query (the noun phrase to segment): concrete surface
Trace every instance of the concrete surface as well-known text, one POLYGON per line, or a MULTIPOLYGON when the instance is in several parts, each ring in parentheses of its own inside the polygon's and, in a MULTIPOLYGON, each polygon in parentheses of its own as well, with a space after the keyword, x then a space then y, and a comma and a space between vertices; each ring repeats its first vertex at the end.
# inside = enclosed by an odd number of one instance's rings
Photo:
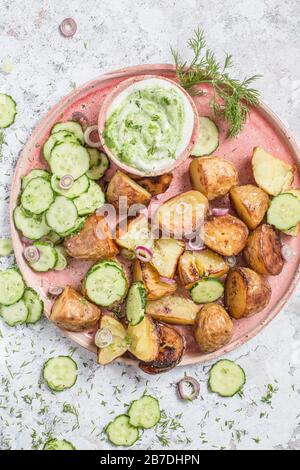
MULTIPOLYGON (((45 318, 37 326, 10 328, 0 322, 0 449, 23 449, 40 448, 49 435, 68 439, 79 449, 110 449, 102 430, 113 415, 122 413, 126 404, 147 390, 160 399, 165 415, 158 429, 145 432, 135 448, 153 448, 196 449, 220 448, 233 449, 300 449, 299 395, 300 391, 300 291, 299 287, 287 306, 272 324, 255 339, 229 356, 245 368, 248 378, 243 396, 225 400, 208 393, 206 382, 209 365, 176 370, 155 378, 140 375, 137 369, 114 365, 104 369, 97 366, 94 356, 67 340, 45 318), (69 391, 56 395, 50 392, 40 379, 42 364, 52 354, 72 354, 79 367, 78 383, 69 391), (201 398, 193 403, 178 401, 174 385, 185 373, 197 377, 201 384, 201 398), (265 399, 269 383, 275 390, 272 399, 265 399)), ((296 0, 242 0, 238 2, 228 0, 209 2, 201 0, 172 1, 168 0, 85 0, 38 1, 2 0, 0 6, 0 67, 12 64, 11 74, 0 73, 0 91, 12 94, 18 104, 18 115, 15 125, 5 131, 5 139, 0 164, 0 207, 1 235, 8 235, 7 211, 11 177, 19 152, 34 127, 49 108, 74 87, 104 72, 129 65, 144 63, 171 62, 169 44, 184 52, 186 40, 198 24, 205 28, 207 41, 220 57, 225 50, 233 53, 237 70, 242 74, 262 73, 264 77, 258 85, 264 99, 287 125, 300 142, 300 72, 299 63, 300 37, 300 3, 296 0), (65 39, 58 34, 58 24, 69 15, 77 20, 78 30, 75 38, 65 39)))

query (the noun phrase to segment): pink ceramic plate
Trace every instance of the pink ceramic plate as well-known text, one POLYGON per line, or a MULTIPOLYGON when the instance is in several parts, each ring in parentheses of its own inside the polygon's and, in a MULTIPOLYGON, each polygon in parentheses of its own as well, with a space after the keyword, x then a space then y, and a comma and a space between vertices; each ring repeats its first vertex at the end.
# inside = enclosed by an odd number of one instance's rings
MULTIPOLYGON (((48 136, 51 128, 56 121, 71 119, 74 112, 81 111, 87 116, 90 125, 97 124, 99 109, 107 94, 122 81, 131 77, 147 74, 152 74, 174 79, 174 68, 169 65, 149 65, 128 68, 104 75, 74 91, 57 104, 40 123, 32 134, 23 151, 18 162, 14 176, 10 204, 12 238, 17 262, 26 282, 39 292, 45 303, 45 314, 49 315, 52 303, 47 296, 49 286, 64 286, 68 284, 78 289, 90 264, 73 260, 65 272, 34 273, 26 264, 22 256, 22 243, 19 235, 14 226, 12 215, 20 190, 21 176, 28 173, 33 167, 46 167, 45 162, 41 156, 41 148, 48 136)), ((226 126, 220 122, 220 145, 216 154, 233 162, 238 167, 241 184, 252 182, 251 159, 253 146, 260 146, 297 168, 294 183, 294 187, 300 187, 300 166, 299 159, 300 153, 294 142, 281 122, 265 105, 261 105, 252 110, 243 132, 236 139, 226 139, 226 126)), ((230 344, 218 351, 211 354, 200 354, 194 342, 190 327, 181 327, 187 339, 187 351, 180 365, 205 362, 223 355, 243 344, 263 329, 280 311, 291 295, 299 277, 300 250, 299 238, 283 237, 283 242, 289 244, 294 252, 294 256, 285 266, 280 276, 270 278, 273 293, 271 301, 265 310, 255 316, 235 322, 234 336, 230 344)), ((168 191, 158 198, 161 202, 190 188, 188 170, 190 158, 174 172, 174 179, 168 191)), ((91 333, 67 333, 67 335, 80 345, 92 351, 96 351, 91 333)), ((194 99, 200 115, 210 115, 209 101, 211 90, 207 86, 205 95, 194 99)), ((124 356, 118 360, 129 365, 137 362, 124 356)), ((108 178, 116 169, 112 166, 108 178)), ((226 200, 220 202, 226 204, 226 200)))

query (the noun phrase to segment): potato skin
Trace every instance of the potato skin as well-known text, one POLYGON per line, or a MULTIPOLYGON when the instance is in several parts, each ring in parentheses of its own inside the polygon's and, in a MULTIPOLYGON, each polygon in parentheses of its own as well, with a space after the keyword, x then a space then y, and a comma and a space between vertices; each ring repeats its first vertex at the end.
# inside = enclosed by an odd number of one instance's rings
POLYGON ((147 300, 153 300, 160 299, 166 295, 173 294, 176 290, 177 286, 176 282, 169 284, 161 281, 158 273, 155 268, 152 267, 150 263, 143 263, 138 260, 135 260, 133 269, 133 273, 134 281, 140 281, 144 283, 147 293, 147 300))
POLYGON ((64 244, 65 249, 68 255, 76 259, 97 261, 101 259, 114 257, 119 251, 117 246, 111 237, 110 229, 104 218, 104 217, 94 214, 86 219, 83 229, 80 232, 65 239, 64 244), (102 240, 97 234, 98 230, 103 235, 102 240))
POLYGON ((194 325, 197 314, 200 310, 200 306, 196 304, 190 299, 179 296, 175 294, 176 295, 171 295, 165 296, 161 299, 153 301, 148 301, 146 308, 146 313, 156 320, 158 320, 166 323, 182 325, 194 325))
POLYGON ((134 204, 139 204, 148 205, 151 199, 151 194, 147 191, 141 186, 124 173, 118 170, 115 174, 111 179, 107 188, 106 196, 108 202, 112 204, 115 208, 119 209, 119 198, 122 196, 127 198, 127 209, 134 204))
POLYGON ((50 316, 50 320, 54 322, 58 326, 69 331, 78 332, 94 327, 97 323, 101 315, 101 310, 93 304, 88 301, 81 295, 71 287, 67 286, 62 293, 56 300, 52 308, 50 316))
POLYGON ((278 232, 271 226, 267 224, 264 224, 260 226, 249 236, 246 247, 244 251, 244 256, 246 261, 250 268, 261 274, 276 276, 281 273, 284 265, 284 260, 281 251, 281 241, 278 232))
POLYGON ((178 265, 178 271, 180 280, 183 285, 188 288, 193 284, 199 280, 200 280, 202 274, 199 270, 197 265, 196 258, 194 252, 190 251, 185 251, 185 253, 180 257, 178 265))
POLYGON ((201 351, 205 353, 213 352, 225 346, 230 340, 233 334, 233 323, 225 309, 220 305, 216 303, 211 303, 203 306, 197 316, 194 332, 196 341, 201 351))
POLYGON ((170 173, 155 177, 150 177, 139 179, 138 178, 137 183, 141 186, 153 196, 155 196, 166 192, 168 189, 173 179, 173 175, 170 173))
POLYGON ((247 242, 248 234, 249 232, 247 226, 242 221, 235 217, 228 214, 224 216, 217 216, 209 218, 204 224, 204 244, 212 250, 224 256, 234 256, 240 253, 244 248, 247 242))
POLYGON ((230 270, 225 283, 225 304, 231 316, 237 319, 254 315, 264 309, 269 303, 271 296, 271 288, 266 278, 265 278, 251 269, 242 267, 237 267, 230 270))
POLYGON ((268 209, 269 205, 269 197, 267 193, 261 189, 253 185, 250 184, 246 185, 233 187, 230 191, 230 199, 232 204, 240 219, 244 221, 250 230, 255 230, 262 221, 268 209))
POLYGON ((217 157, 204 157, 193 159, 189 167, 190 177, 193 189, 200 191, 203 194, 210 200, 226 195, 232 187, 238 184, 238 174, 237 170, 233 164, 227 160, 217 157))

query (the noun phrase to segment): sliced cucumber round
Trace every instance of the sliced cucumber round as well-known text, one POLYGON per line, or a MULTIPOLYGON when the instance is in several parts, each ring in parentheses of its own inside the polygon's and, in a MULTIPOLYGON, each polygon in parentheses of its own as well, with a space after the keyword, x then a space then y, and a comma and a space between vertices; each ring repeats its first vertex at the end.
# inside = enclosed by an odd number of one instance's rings
POLYGON ((51 228, 54 231, 60 235, 74 228, 76 224, 78 217, 77 209, 72 200, 68 199, 63 196, 58 196, 50 207, 46 213, 46 217, 47 223, 51 228))
POLYGON ((31 288, 26 288, 25 292, 24 293, 23 300, 28 310, 28 315, 26 319, 26 323, 29 324, 33 324, 37 323, 40 319, 43 313, 44 307, 43 301, 40 298, 36 291, 35 291, 31 288))
POLYGON ((93 213, 100 207, 104 204, 105 200, 105 196, 102 190, 98 184, 91 180, 89 188, 87 192, 78 197, 79 198, 74 199, 74 203, 80 216, 88 215, 93 213))
POLYGON ((49 244, 45 242, 34 242, 34 246, 38 249, 40 257, 39 257, 38 261, 32 262, 27 262, 33 270, 37 272, 47 272, 50 270, 54 269, 57 262, 58 256, 56 248, 49 244))
POLYGON ((0 128, 6 128, 13 124, 14 123, 17 112, 16 107, 16 103, 11 96, 6 94, 0 93, 0 128))
POLYGON ((218 394, 223 397, 231 397, 238 393, 242 389, 246 382, 246 376, 244 370, 237 364, 229 360, 221 360, 211 367, 209 378, 209 387, 211 391, 218 394))
POLYGON ((44 213, 40 216, 34 216, 30 215, 26 212, 22 206, 19 206, 15 208, 13 215, 16 228, 22 232, 23 236, 31 240, 37 240, 49 234, 51 228, 47 225, 45 215, 44 213))
POLYGON ((129 417, 125 415, 121 415, 117 417, 106 427, 106 431, 108 438, 113 445, 118 446, 124 446, 129 447, 135 444, 139 438, 139 432, 137 428, 131 425, 129 421, 129 417))
POLYGON ((216 125, 210 118, 206 117, 199 117, 199 136, 197 141, 192 151, 192 156, 199 157, 204 156, 208 156, 218 148, 219 144, 219 131, 216 125))
POLYGON ((133 283, 130 288, 128 294, 126 302, 126 313, 127 319, 132 326, 138 325, 144 318, 147 298, 147 292, 145 288, 143 283, 138 281, 133 283))
POLYGON ((219 299, 224 293, 224 286, 222 282, 218 279, 214 278, 204 278, 199 281, 193 285, 190 291, 192 299, 195 303, 199 304, 210 303, 215 301, 219 299))
POLYGON ((93 180, 98 180, 103 177, 106 171, 109 167, 109 160, 105 153, 101 152, 97 149, 93 148, 87 148, 88 152, 90 156, 90 168, 87 174, 88 177, 93 180))
POLYGON ((66 175, 71 175, 75 180, 79 178, 86 173, 89 169, 90 162, 90 158, 86 148, 78 144, 71 142, 64 142, 60 143, 56 143, 54 147, 51 152, 49 163, 52 173, 58 177, 58 178, 62 178, 66 175))
POLYGON ((66 257, 66 253, 63 247, 64 246, 58 246, 56 247, 55 247, 57 254, 58 257, 55 265, 54 268, 55 271, 62 271, 66 269, 68 264, 67 261, 66 257))
POLYGON ((45 159, 45 160, 49 162, 52 150, 57 143, 68 142, 72 142, 78 144, 80 143, 72 133, 65 131, 61 131, 49 136, 43 147, 43 155, 45 159))
POLYGON ((48 171, 40 169, 34 169, 30 171, 30 173, 23 177, 22 178, 22 190, 24 190, 30 181, 36 178, 40 177, 45 178, 49 180, 50 178, 50 174, 48 171))
POLYGON ((60 440, 56 439, 57 438, 53 438, 49 440, 44 444, 43 450, 52 451, 56 451, 63 450, 61 451, 72 450, 76 450, 75 446, 70 442, 64 439, 60 440))
POLYGON ((86 220, 85 217, 79 217, 76 222, 74 226, 71 229, 61 233, 62 238, 66 238, 75 234, 76 234, 81 231, 84 226, 85 220, 86 220))
POLYGON ((9 306, 1 305, 0 309, 1 315, 4 320, 8 325, 12 327, 16 325, 25 323, 28 316, 28 310, 23 299, 22 299, 12 305, 9 306))
POLYGON ((48 233, 47 236, 44 237, 43 240, 39 240, 42 241, 44 241, 50 243, 54 245, 57 245, 62 242, 62 240, 61 236, 56 233, 57 232, 52 231, 48 233))
POLYGON ((0 271, 0 304, 6 306, 10 306, 14 304, 20 300, 24 294, 25 286, 23 279, 19 272, 15 269, 8 269, 5 271, 0 271))
POLYGON ((49 359, 45 364, 43 368, 43 376, 49 388, 54 391, 59 392, 71 388, 76 383, 77 377, 77 370, 78 370, 76 362, 72 358, 68 356, 58 356, 49 359))
POLYGON ((300 221, 300 199, 293 194, 289 193, 282 193, 271 200, 270 206, 267 213, 267 220, 268 224, 275 226, 277 229, 286 231, 296 226, 300 221))
POLYGON ((137 400, 133 401, 130 407, 128 412, 129 420, 130 424, 135 427, 140 427, 144 429, 148 429, 154 427, 159 421, 161 416, 159 402, 156 398, 148 395, 144 395, 144 396, 137 400))
POLYGON ((4 239, 0 239, 0 257, 4 257, 9 256, 12 252, 13 254, 13 249, 12 240, 9 238, 2 238, 4 239))
POLYGON ((37 177, 28 182, 23 192, 21 197, 21 201, 23 208, 31 213, 36 215, 40 215, 48 209, 52 203, 54 199, 54 194, 49 181, 43 177, 37 177))
POLYGON ((85 175, 81 176, 80 178, 76 180, 70 189, 62 189, 60 186, 60 179, 53 175, 51 179, 51 184, 53 191, 59 194, 68 198, 69 199, 73 199, 88 191, 90 183, 90 182, 89 178, 85 175))
POLYGON ((84 141, 84 134, 81 126, 78 122, 70 120, 69 121, 63 122, 59 122, 52 127, 51 132, 52 135, 56 134, 57 132, 64 131, 72 133, 83 145, 84 141))

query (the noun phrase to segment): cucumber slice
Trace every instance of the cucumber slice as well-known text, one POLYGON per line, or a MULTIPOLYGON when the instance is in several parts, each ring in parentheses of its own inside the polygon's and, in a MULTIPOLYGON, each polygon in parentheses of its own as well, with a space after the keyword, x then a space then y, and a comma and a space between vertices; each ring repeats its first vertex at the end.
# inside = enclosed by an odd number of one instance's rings
POLYGON ((275 226, 278 230, 288 230, 296 226, 300 221, 300 200, 294 194, 288 193, 283 193, 273 198, 267 213, 267 220, 268 224, 275 226))
POLYGON ((31 240, 37 240, 49 234, 51 230, 49 226, 47 225, 46 220, 45 214, 38 216, 31 216, 27 213, 21 205, 15 208, 13 215, 14 221, 16 228, 22 232, 23 236, 31 240))
POLYGON ((122 300, 127 294, 128 285, 125 273, 122 267, 117 263, 113 261, 101 261, 93 266, 87 274, 84 281, 84 288, 86 293, 90 300, 96 304, 104 307, 108 307, 122 300))
POLYGON ((5 306, 9 306, 14 304, 20 300, 23 296, 25 288, 25 285, 21 275, 17 270, 13 269, 9 269, 5 271, 0 271, 0 304, 5 306))
POLYGON ((78 197, 79 198, 74 199, 74 203, 80 216, 87 215, 94 213, 97 209, 103 205, 105 201, 105 197, 102 190, 98 184, 91 180, 89 188, 87 192, 78 197))
POLYGON ((193 285, 190 291, 192 299, 195 303, 200 304, 209 303, 213 302, 223 296, 224 290, 224 286, 222 282, 218 279, 214 278, 204 278, 193 285))
POLYGON ((27 185, 23 192, 21 197, 21 201, 23 208, 31 213, 36 215, 40 215, 48 209, 52 203, 54 199, 54 194, 50 182, 46 179, 42 177, 38 177, 31 180, 27 185))
POLYGON ((0 309, 1 307, 1 315, 4 320, 8 325, 12 327, 25 322, 28 316, 28 310, 26 306, 24 301, 22 299, 12 305, 8 306, 1 305, 0 309))
POLYGON ((43 301, 42 301, 37 293, 31 288, 26 288, 24 293, 23 300, 26 306, 28 311, 28 315, 26 319, 26 323, 29 324, 33 324, 37 323, 40 319, 43 313, 44 307, 43 301))
POLYGON ((78 218, 74 226, 69 230, 65 232, 62 232, 61 235, 62 238, 66 238, 77 233, 81 231, 84 226, 85 220, 86 220, 85 217, 81 217, 79 218, 78 218))
POLYGON ((54 270, 57 271, 62 271, 66 269, 68 264, 67 262, 65 250, 64 250, 63 246, 58 246, 54 249, 56 249, 57 255, 58 256, 57 261, 54 267, 54 270))
POLYGON ((62 242, 62 237, 55 232, 53 231, 51 231, 47 236, 43 237, 43 239, 39 241, 44 241, 50 243, 54 245, 56 245, 62 242))
POLYGON ((159 402, 154 396, 145 395, 137 400, 133 401, 128 412, 129 419, 132 426, 136 427, 140 427, 144 429, 148 429, 154 427, 160 420, 161 415, 160 410, 159 402))
POLYGON ((87 148, 87 150, 90 156, 90 168, 87 174, 88 177, 93 180, 98 180, 103 177, 103 176, 110 165, 109 160, 105 153, 101 152, 97 149, 93 148, 87 148))
POLYGON ((67 142, 71 142, 79 144, 80 143, 73 134, 65 131, 61 131, 49 136, 43 147, 43 155, 45 159, 45 160, 49 162, 52 150, 57 143, 67 142))
POLYGON ((127 319, 132 326, 136 326, 144 319, 146 304, 147 297, 147 293, 143 283, 138 281, 133 283, 130 288, 128 294, 126 304, 126 313, 127 319))
POLYGON ((66 390, 72 387, 76 383, 77 377, 77 370, 78 370, 76 362, 72 358, 68 356, 58 356, 49 359, 44 365, 43 370, 43 376, 46 382, 48 387, 52 390, 57 392, 66 390))
POLYGON ((52 245, 45 242, 35 242, 34 245, 39 251, 40 257, 38 261, 28 263, 33 270, 37 272, 47 272, 50 270, 54 269, 57 262, 58 256, 56 249, 52 245))
POLYGON ((219 144, 219 131, 216 125, 210 118, 206 117, 199 117, 199 136, 195 146, 192 151, 192 156, 199 157, 203 156, 207 156, 211 154, 218 148, 219 144))
POLYGON ((22 177, 22 190, 24 190, 30 181, 36 178, 41 177, 49 180, 50 178, 50 174, 48 171, 40 169, 33 169, 30 173, 25 176, 22 177))
POLYGON ((58 196, 50 207, 46 213, 46 220, 51 229, 60 235, 74 228, 76 224, 78 217, 77 209, 72 200, 68 199, 63 196, 58 196))
POLYGON ((14 123, 17 112, 16 107, 16 103, 11 96, 10 96, 6 94, 0 93, 0 128, 6 128, 13 124, 14 123))
POLYGON ((59 179, 66 175, 71 175, 75 180, 79 178, 83 175, 89 170, 89 166, 90 162, 89 155, 86 148, 76 143, 70 142, 64 142, 60 143, 56 143, 54 147, 51 152, 49 163, 52 173, 55 174, 59 179))
POLYGON ((89 178, 85 175, 81 176, 80 178, 76 180, 70 189, 62 189, 60 186, 60 179, 53 175, 51 179, 51 184, 53 191, 59 194, 68 198, 69 199, 73 199, 88 191, 90 182, 89 178))
POLYGON ((63 440, 59 440, 55 438, 48 440, 44 445, 43 450, 52 451, 56 451, 63 450, 61 451, 70 450, 76 450, 75 446, 70 442, 64 439, 63 440))
POLYGON ((211 391, 218 394, 223 397, 231 397, 238 393, 246 383, 246 376, 244 370, 237 364, 229 360, 221 360, 211 367, 209 381, 209 386, 211 391))
POLYGON ((56 132, 64 131, 72 133, 83 145, 84 141, 84 134, 81 126, 78 122, 70 120, 65 122, 60 122, 54 125, 52 129, 51 128, 51 133, 52 135, 58 133, 56 132))
POLYGON ((13 254, 13 247, 12 242, 10 238, 5 238, 7 239, 0 239, 0 257, 2 257, 9 256, 12 252, 13 254))
POLYGON ((109 440, 113 445, 118 446, 124 446, 129 447, 133 445, 138 441, 139 437, 139 432, 137 428, 131 425, 129 421, 129 417, 125 415, 120 415, 114 419, 114 421, 109 424, 106 428, 106 432, 109 440))

